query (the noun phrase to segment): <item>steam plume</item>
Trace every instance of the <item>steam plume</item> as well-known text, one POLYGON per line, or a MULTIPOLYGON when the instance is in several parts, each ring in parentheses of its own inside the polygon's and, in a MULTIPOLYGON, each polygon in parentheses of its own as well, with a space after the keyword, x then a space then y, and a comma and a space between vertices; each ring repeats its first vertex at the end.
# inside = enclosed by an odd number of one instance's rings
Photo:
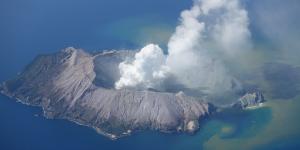
POLYGON ((219 92, 225 92, 230 91, 239 86, 238 81, 230 74, 223 64, 223 60, 229 58, 233 58, 239 53, 251 49, 251 44, 250 39, 251 35, 248 29, 248 20, 247 11, 243 8, 238 0, 196 0, 191 9, 185 10, 181 13, 180 24, 176 27, 176 31, 171 37, 168 43, 168 55, 164 55, 163 52, 159 46, 152 44, 145 46, 140 52, 136 53, 134 61, 128 62, 123 62, 119 65, 121 76, 120 80, 115 83, 117 89, 126 87, 149 88, 154 88, 158 89, 164 86, 162 81, 166 79, 171 75, 174 76, 179 83, 190 89, 198 89, 208 93, 219 92))

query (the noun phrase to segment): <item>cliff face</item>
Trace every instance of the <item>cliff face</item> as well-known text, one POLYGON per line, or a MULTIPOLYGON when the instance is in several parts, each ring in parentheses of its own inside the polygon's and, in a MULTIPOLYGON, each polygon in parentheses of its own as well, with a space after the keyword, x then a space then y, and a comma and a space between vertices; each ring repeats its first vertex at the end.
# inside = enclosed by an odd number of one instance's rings
POLYGON ((239 99, 237 102, 232 105, 233 108, 246 109, 251 108, 255 108, 261 106, 265 101, 263 94, 259 91, 254 91, 250 92, 250 91, 245 94, 245 95, 240 98, 239 99))
POLYGON ((115 90, 113 87, 114 82, 119 78, 118 68, 118 64, 122 61, 129 58, 135 54, 131 51, 112 51, 90 54, 81 50, 72 48, 68 48, 54 54, 38 56, 32 63, 25 68, 24 72, 17 76, 15 79, 4 82, 1 86, 1 93, 16 99, 24 103, 42 107, 44 111, 44 115, 49 118, 54 118, 67 119, 94 128, 99 132, 111 138, 116 138, 130 133, 131 131, 145 129, 151 129, 166 132, 175 132, 179 131, 186 132, 195 132, 199 126, 198 121, 209 114, 210 106, 208 103, 196 98, 187 96, 182 93, 168 93, 149 91, 134 91, 129 89, 115 90))

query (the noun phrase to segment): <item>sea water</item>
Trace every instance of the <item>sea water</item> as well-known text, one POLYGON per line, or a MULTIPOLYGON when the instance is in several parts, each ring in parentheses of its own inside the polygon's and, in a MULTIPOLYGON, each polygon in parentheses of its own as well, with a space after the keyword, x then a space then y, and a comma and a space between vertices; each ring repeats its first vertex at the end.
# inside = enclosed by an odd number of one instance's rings
MULTIPOLYGON (((90 51, 108 49, 138 49, 148 42, 159 43, 164 47, 168 38, 174 30, 179 14, 182 10, 190 7, 193 2, 184 0, 179 1, 169 0, 160 1, 156 0, 123 0, 93 0, 89 1, 79 0, 53 0, 49 1, 31 0, 1 0, 0 5, 0 82, 14 77, 38 54, 52 53, 68 46, 73 46, 77 48, 83 48, 90 51)), ((243 111, 232 111, 216 114, 201 123, 200 131, 194 135, 180 134, 166 134, 155 131, 144 131, 116 140, 111 140, 97 133, 92 129, 64 120, 49 120, 43 117, 41 108, 24 105, 0 94, 0 150, 22 149, 39 150, 67 149, 112 150, 124 149, 133 150, 167 150, 234 149, 300 149, 300 121, 298 115, 300 111, 300 96, 287 100, 275 100, 271 99, 261 108, 243 111)))

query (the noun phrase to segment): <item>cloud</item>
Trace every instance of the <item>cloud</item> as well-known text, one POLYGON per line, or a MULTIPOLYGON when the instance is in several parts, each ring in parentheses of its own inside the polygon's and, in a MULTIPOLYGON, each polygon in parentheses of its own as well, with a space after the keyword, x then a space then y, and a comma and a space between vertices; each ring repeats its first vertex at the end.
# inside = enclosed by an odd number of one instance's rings
POLYGON ((300 64, 299 60, 300 50, 299 52, 300 43, 298 42, 300 38, 300 32, 299 28, 300 24, 299 16, 300 12, 300 0, 285 0, 284 2, 280 0, 264 0, 262 1, 258 0, 248 1, 248 6, 250 10, 251 24, 254 29, 255 27, 256 34, 260 36, 258 42, 263 42, 262 44, 268 46, 269 50, 268 56, 270 61, 277 57, 277 60, 281 60, 298 65, 300 64))
POLYGON ((121 76, 120 80, 116 82, 116 89, 127 87, 150 88, 159 88, 163 87, 162 82, 171 75, 175 77, 178 82, 188 89, 194 89, 206 93, 231 92, 240 88, 240 84, 225 66, 223 61, 238 56, 238 54, 251 49, 251 35, 248 29, 249 24, 247 11, 243 8, 238 0, 196 0, 191 9, 185 10, 181 13, 180 22, 168 43, 168 54, 164 55, 162 50, 159 46, 152 44, 148 45, 136 54, 133 62, 123 62, 119 65, 121 76))
POLYGON ((168 71, 166 70, 168 69, 165 65, 165 61, 166 57, 163 53, 162 49, 157 45, 153 44, 149 44, 143 48, 137 53, 135 55, 133 62, 127 61, 120 63, 119 67, 121 75, 122 75, 119 81, 116 82, 115 87, 118 89, 125 87, 151 88, 158 88, 157 86, 159 85, 161 80, 165 78, 168 71))

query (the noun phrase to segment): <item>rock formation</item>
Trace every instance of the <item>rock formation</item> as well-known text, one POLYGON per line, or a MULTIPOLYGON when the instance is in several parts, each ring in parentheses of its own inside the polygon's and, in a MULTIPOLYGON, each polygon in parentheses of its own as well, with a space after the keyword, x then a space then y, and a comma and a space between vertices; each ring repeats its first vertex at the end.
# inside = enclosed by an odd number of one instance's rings
POLYGON ((233 105, 233 107, 238 108, 245 109, 250 108, 254 108, 261 105, 261 104, 265 102, 265 101, 264 97, 262 93, 258 91, 253 91, 255 92, 248 92, 238 100, 238 102, 233 105))

